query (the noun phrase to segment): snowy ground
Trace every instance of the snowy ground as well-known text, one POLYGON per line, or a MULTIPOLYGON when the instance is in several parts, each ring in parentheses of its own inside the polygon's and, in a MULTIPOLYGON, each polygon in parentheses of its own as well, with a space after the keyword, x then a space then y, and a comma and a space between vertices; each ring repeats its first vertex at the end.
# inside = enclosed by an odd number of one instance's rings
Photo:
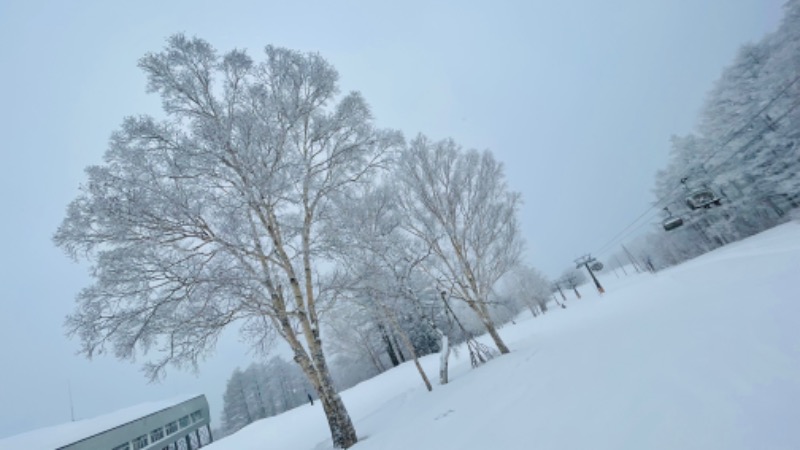
MULTIPOLYGON (((485 450, 490 449, 649 449, 800 449, 800 332, 797 325, 800 314, 800 224, 796 221, 655 275, 643 274, 617 278, 609 272, 602 279, 608 292, 601 297, 589 286, 582 286, 583 300, 570 299, 566 310, 556 309, 535 320, 526 315, 500 332, 513 351, 473 371, 464 352, 451 363, 451 383, 426 392, 413 366, 408 363, 342 393, 361 439, 354 450, 433 449, 485 450)), ((259 421, 205 448, 212 450, 331 449, 328 429, 319 403, 296 408, 279 416, 259 421)), ((422 360, 430 378, 436 379, 438 355, 422 360)), ((22 436, 0 441, 0 448, 17 449, 22 436)), ((51 450, 53 445, 26 444, 23 448, 51 450)), ((62 428, 71 432, 78 423, 62 428)), ((58 438, 55 428, 47 434, 58 438)))
MULTIPOLYGON (((790 223, 655 275, 645 274, 618 278, 605 273, 606 294, 600 297, 587 286, 582 287, 583 300, 568 300, 568 310, 559 309, 535 320, 525 316, 500 331, 513 352, 473 371, 463 355, 452 366, 452 382, 427 393, 412 365, 406 364, 342 393, 361 440, 354 449, 672 449, 800 449, 800 343, 800 223, 790 223)), ((257 422, 207 448, 211 450, 284 449, 331 449, 326 423, 320 405, 306 406, 257 422)), ((437 377, 437 356, 423 360, 430 377, 437 377)))

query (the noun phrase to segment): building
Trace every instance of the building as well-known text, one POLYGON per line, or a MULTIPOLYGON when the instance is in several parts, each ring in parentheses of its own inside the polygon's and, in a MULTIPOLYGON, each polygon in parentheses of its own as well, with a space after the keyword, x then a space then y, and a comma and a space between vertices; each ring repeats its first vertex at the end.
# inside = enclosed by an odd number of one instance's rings
POLYGON ((209 405, 203 394, 160 402, 156 402, 139 405, 102 416, 37 430, 0 440, 0 450, 13 449, 40 450, 190 450, 197 449, 213 441, 210 425, 209 405))

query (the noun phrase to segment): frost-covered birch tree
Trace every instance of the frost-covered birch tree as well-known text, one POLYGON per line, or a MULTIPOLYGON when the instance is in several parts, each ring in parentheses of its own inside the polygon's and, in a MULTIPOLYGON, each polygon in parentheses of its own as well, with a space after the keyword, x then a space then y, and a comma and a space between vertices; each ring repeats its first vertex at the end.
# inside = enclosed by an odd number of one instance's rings
POLYGON ((531 312, 534 317, 547 312, 547 304, 550 299, 551 291, 551 282, 542 274, 537 270, 532 267, 521 265, 511 271, 503 278, 502 289, 506 294, 511 297, 522 306, 527 307, 531 312))
POLYGON ((523 244, 516 215, 521 202, 521 195, 508 189, 502 167, 489 151, 464 150, 451 139, 434 142, 420 134, 403 153, 398 162, 397 177, 401 206, 405 213, 404 226, 410 234, 430 248, 431 256, 426 264, 427 272, 444 285, 451 288, 451 297, 462 301, 475 313, 501 353, 509 353, 490 315, 489 298, 492 288, 499 279, 519 262, 523 244))
POLYGON ((409 235, 402 229, 403 214, 399 211, 396 194, 389 187, 384 185, 374 189, 366 189, 357 197, 348 198, 340 207, 344 212, 334 224, 336 228, 335 239, 343 257, 339 262, 339 266, 350 281, 347 286, 353 305, 372 312, 371 317, 379 318, 378 325, 384 336, 395 336, 397 341, 393 347, 409 355, 413 361, 428 390, 432 390, 432 386, 418 358, 427 349, 437 345, 420 342, 432 334, 432 330, 426 330, 429 322, 419 319, 414 302, 415 286, 413 279, 419 272, 417 268, 421 259, 427 256, 425 249, 409 239, 409 235))
POLYGON ((91 260, 93 283, 78 294, 76 311, 67 318, 68 333, 81 339, 81 351, 89 357, 110 350, 119 358, 133 359, 138 353, 147 353, 151 358, 144 368, 149 378, 159 378, 168 364, 192 367, 211 352, 221 331, 233 323, 243 323, 246 336, 257 346, 268 344, 276 334, 289 345, 297 362, 315 389, 326 414, 335 447, 349 447, 358 440, 347 410, 334 387, 323 350, 319 313, 322 280, 314 272, 323 252, 320 225, 336 212, 329 207, 331 199, 367 179, 378 169, 385 153, 403 142, 400 133, 375 129, 367 103, 357 92, 339 95, 336 70, 319 55, 266 46, 264 62, 255 62, 244 51, 234 50, 221 55, 204 40, 177 35, 170 38, 164 50, 144 56, 138 64, 147 76, 149 91, 160 95, 166 117, 163 121, 149 116, 128 117, 113 135, 103 164, 86 168, 87 180, 55 235, 54 242, 73 257, 91 260))

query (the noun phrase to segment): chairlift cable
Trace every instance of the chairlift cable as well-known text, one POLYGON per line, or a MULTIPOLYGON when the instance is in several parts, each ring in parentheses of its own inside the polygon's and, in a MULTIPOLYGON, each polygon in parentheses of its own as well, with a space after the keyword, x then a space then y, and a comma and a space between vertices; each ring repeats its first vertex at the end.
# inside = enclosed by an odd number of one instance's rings
MULTIPOLYGON (((711 171, 705 170, 704 166, 718 153, 727 145, 735 139, 780 98, 785 95, 790 88, 800 80, 800 75, 798 75, 781 90, 743 125, 736 130, 700 163, 700 167, 707 173, 712 172, 716 169, 718 169, 734 156, 762 137, 767 128, 772 128, 779 122, 799 106, 800 102, 797 102, 785 112, 773 120, 753 138, 744 145, 730 155, 713 169, 711 171)), ((595 254, 601 254, 607 251, 614 244, 650 222, 645 222, 633 229, 631 228, 653 210, 669 203, 663 203, 668 199, 672 197, 676 190, 680 189, 682 185, 678 185, 668 192, 654 203, 602 246, 595 254)))
MULTIPOLYGON (((717 170, 733 157, 742 151, 747 149, 755 142, 761 138, 766 130, 769 126, 766 126, 751 139, 741 147, 735 151, 719 164, 711 172, 717 170)), ((672 197, 675 191, 680 189, 680 186, 676 186, 663 197, 658 200, 623 231, 624 232, 637 221, 639 220, 650 211, 661 205, 666 200, 672 197)), ((773 125, 779 122, 800 106, 800 101, 793 104, 789 109, 773 120, 773 125)), ((645 222, 621 236, 626 237, 649 223, 645 222)), ((608 250, 608 243, 596 254, 600 254, 608 250)), ((620 232, 609 244, 615 242, 621 233, 620 232)), ((670 202, 664 203, 669 204, 670 202)))
MULTIPOLYGON (((736 138, 756 120, 763 113, 768 109, 781 97, 796 83, 800 80, 800 74, 789 83, 774 97, 742 126, 737 130, 727 139, 721 144, 719 145, 717 149, 707 156, 705 160, 700 163, 701 168, 722 149, 736 138)), ((762 131, 766 131, 766 128, 771 128, 790 112, 795 108, 793 107, 777 119, 773 119, 771 124, 769 124, 762 131)), ((759 133, 755 136, 759 136, 764 133, 759 133)), ((745 147, 750 144, 749 143, 745 145, 745 147)))
MULTIPOLYGON (((664 196, 658 200, 649 208, 601 248, 596 254, 601 254, 607 251, 612 244, 624 237, 628 236, 650 222, 645 222, 635 228, 627 230, 640 220, 652 210, 664 204, 669 204, 670 202, 664 203, 664 201, 672 197, 675 191, 680 189, 681 186, 676 186, 664 196)), ((771 125, 767 125, 751 139, 741 147, 735 151, 713 169, 707 173, 716 171, 736 155, 750 147, 755 142, 761 138, 766 130, 771 125)), ((772 121, 772 127, 779 122, 800 106, 800 101, 793 104, 789 109, 772 121)), ((717 149, 708 159, 718 152, 717 149)), ((800 79, 798 76, 795 81, 800 79)))
MULTIPOLYGON (((765 131, 772 128, 772 127, 783 119, 800 106, 800 101, 797 101, 786 111, 776 118, 772 120, 771 124, 766 125, 761 131, 754 136, 747 142, 719 163, 707 173, 712 173, 718 170, 736 155, 747 149, 754 143, 763 137, 765 131)), ((702 163, 706 164, 712 155, 702 163)))

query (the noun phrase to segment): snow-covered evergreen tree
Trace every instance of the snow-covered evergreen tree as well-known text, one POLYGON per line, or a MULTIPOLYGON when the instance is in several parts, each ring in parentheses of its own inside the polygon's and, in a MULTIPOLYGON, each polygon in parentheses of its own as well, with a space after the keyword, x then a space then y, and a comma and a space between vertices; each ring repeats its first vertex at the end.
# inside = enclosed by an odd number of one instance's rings
POLYGON ((684 225, 666 233, 662 230, 652 232, 649 237, 634 245, 641 253, 650 255, 658 266, 667 266, 787 221, 789 212, 800 205, 800 89, 800 1, 790 0, 784 7, 785 13, 779 28, 757 42, 743 45, 731 65, 726 68, 707 97, 696 131, 689 135, 673 138, 669 164, 656 175, 654 192, 660 208, 666 207, 663 218, 680 217, 684 225), (697 190, 709 189, 720 199, 719 204, 696 210, 687 207, 686 198, 697 190))
POLYGON ((228 380, 223 398, 222 424, 225 434, 230 434, 253 422, 256 418, 251 412, 250 407, 247 401, 247 393, 245 389, 244 375, 241 370, 237 368, 228 380))
POLYGON ((227 383, 223 399, 222 423, 225 434, 230 434, 257 420, 279 414, 308 402, 308 397, 313 393, 313 387, 298 366, 276 356, 265 363, 252 363, 245 370, 235 369, 227 383))

